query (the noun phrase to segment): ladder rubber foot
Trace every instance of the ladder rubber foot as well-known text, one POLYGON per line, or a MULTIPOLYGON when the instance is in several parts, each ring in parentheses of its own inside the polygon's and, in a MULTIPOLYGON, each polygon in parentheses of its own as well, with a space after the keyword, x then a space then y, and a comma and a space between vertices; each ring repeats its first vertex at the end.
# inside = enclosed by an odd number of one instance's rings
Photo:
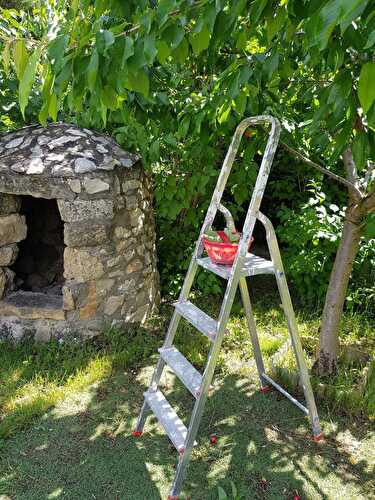
POLYGON ((261 387, 260 390, 261 393, 265 394, 269 392, 270 392, 271 388, 270 386, 263 386, 265 387, 261 387))
POLYGON ((319 442, 325 438, 323 437, 325 437, 323 432, 319 433, 321 434, 315 435, 314 434, 313 439, 315 442, 319 442))
POLYGON ((143 432, 141 431, 133 431, 132 434, 134 437, 138 437, 142 436, 143 432))

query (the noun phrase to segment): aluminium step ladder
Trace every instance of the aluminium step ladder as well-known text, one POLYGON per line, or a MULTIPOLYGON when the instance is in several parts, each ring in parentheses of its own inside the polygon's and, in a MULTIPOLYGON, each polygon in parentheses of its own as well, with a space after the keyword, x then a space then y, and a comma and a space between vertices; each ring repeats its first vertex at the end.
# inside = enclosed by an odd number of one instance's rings
POLYGON ((280 122, 272 116, 258 116, 248 118, 242 121, 237 128, 223 163, 216 187, 200 233, 180 295, 173 314, 163 346, 159 350, 160 356, 153 374, 149 388, 144 394, 144 401, 133 436, 141 436, 148 413, 153 412, 179 453, 179 459, 175 477, 168 500, 177 500, 180 492, 205 405, 220 349, 236 291, 239 286, 250 334, 262 392, 266 392, 271 385, 287 397, 310 418, 314 439, 319 441, 322 436, 318 415, 300 340, 295 316, 285 276, 275 231, 270 220, 259 211, 261 203, 280 135, 280 122), (244 225, 236 256, 232 266, 225 266, 212 263, 208 257, 202 257, 203 249, 203 234, 210 228, 218 211, 222 212, 229 223, 233 225, 233 219, 229 211, 221 203, 221 198, 243 134, 247 128, 259 124, 270 124, 271 128, 244 225), (246 277, 260 274, 274 274, 276 280, 288 326, 307 407, 299 402, 266 374, 263 362, 248 290, 246 281, 246 277), (214 320, 187 299, 199 265, 227 280, 227 285, 218 320, 214 320), (182 317, 212 342, 203 375, 174 347, 173 343, 177 327, 182 317), (158 387, 165 364, 169 367, 196 399, 188 429, 179 418, 158 387), (267 260, 247 252, 257 218, 264 225, 271 260, 267 260))

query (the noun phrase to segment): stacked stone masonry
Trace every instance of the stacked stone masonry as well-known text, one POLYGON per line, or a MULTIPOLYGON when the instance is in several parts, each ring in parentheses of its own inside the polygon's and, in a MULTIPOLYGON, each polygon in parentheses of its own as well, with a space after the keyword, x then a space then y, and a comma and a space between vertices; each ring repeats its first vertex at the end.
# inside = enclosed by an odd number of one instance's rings
MULTIPOLYGON (((32 335, 41 340, 68 335, 79 336, 93 336, 106 327, 145 322, 159 302, 159 284, 156 260, 151 178, 142 168, 138 156, 126 152, 110 137, 62 123, 43 128, 39 126, 27 127, 0 137, 0 337, 17 341, 26 335, 32 335), (23 209, 25 197, 36 199, 55 200, 62 221, 63 257, 63 277, 43 288, 45 276, 33 275, 25 290, 25 280, 18 275, 18 269, 25 268, 30 259, 27 255, 20 265, 21 251, 30 229, 23 209)), ((41 250, 38 260, 46 258, 41 250)), ((43 215, 48 223, 48 213, 43 215)))

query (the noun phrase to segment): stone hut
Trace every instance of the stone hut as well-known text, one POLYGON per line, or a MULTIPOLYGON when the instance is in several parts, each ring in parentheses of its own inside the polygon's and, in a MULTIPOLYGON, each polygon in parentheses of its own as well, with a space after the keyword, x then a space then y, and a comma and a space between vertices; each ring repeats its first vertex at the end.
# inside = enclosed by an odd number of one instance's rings
POLYGON ((143 170, 138 156, 125 151, 110 137, 71 125, 60 123, 43 128, 39 126, 27 127, 0 137, 0 338, 21 339, 26 333, 42 340, 66 335, 93 336, 107 326, 144 322, 158 303, 159 287, 155 248, 155 236, 150 178, 143 170))

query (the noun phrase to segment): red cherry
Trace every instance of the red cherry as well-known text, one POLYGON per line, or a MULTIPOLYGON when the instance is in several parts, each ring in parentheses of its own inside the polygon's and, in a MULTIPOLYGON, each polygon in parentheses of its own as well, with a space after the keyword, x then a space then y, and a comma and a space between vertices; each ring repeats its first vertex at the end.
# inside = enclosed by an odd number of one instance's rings
POLYGON ((217 437, 215 435, 211 435, 213 436, 210 436, 210 443, 212 444, 216 444, 217 442, 217 437))

